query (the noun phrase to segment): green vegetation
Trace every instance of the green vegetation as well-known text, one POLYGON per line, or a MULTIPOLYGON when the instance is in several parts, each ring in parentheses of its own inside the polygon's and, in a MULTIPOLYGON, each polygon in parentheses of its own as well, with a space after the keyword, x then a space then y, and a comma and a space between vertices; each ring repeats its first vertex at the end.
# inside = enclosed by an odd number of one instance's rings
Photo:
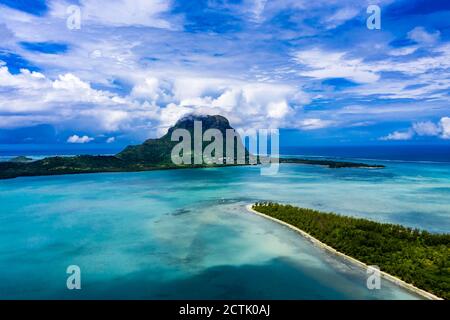
POLYGON ((15 162, 20 162, 20 163, 33 161, 33 159, 23 156, 18 156, 8 161, 15 162))
MULTIPOLYGON (((114 156, 96 156, 86 155, 70 157, 50 157, 40 160, 28 162, 21 158, 16 161, 0 162, 0 179, 5 179, 26 176, 36 176, 70 174, 108 172, 128 172, 186 168, 213 167, 229 166, 234 164, 217 165, 204 163, 198 164, 175 165, 171 159, 171 154, 173 147, 179 142, 171 141, 172 132, 176 129, 185 129, 190 132, 193 140, 194 120, 202 120, 203 130, 212 129, 217 129, 221 131, 225 137, 226 129, 233 129, 226 118, 219 116, 199 116, 181 119, 175 126, 170 128, 167 134, 158 139, 149 139, 140 145, 126 147, 124 150, 114 156)), ((245 149, 247 159, 249 154, 245 149)), ((237 138, 235 147, 237 149, 237 138)), ((224 153, 226 146, 224 143, 224 153)), ((205 143, 203 147, 209 143, 205 143)))
POLYGON ((326 166, 330 168, 383 168, 386 166, 380 165, 372 165, 363 163, 347 162, 327 160, 321 160, 290 158, 280 158, 280 163, 293 163, 300 164, 315 165, 319 165, 326 166))
POLYGON ((252 208, 257 211, 290 224, 308 233, 322 242, 345 254, 353 257, 369 265, 378 265, 380 269, 405 281, 445 299, 450 299, 450 234, 433 234, 423 230, 413 229, 398 225, 380 223, 364 219, 350 217, 291 206, 274 203, 256 203, 252 208))
MULTIPOLYGON (((71 157, 50 157, 36 161, 23 157, 18 157, 14 161, 0 162, 0 179, 5 179, 23 176, 34 176, 104 172, 119 172, 142 171, 167 169, 210 167, 215 167, 235 165, 233 160, 223 165, 208 164, 176 165, 171 161, 171 153, 174 147, 179 142, 171 141, 172 132, 176 129, 184 129, 190 132, 192 140, 190 145, 193 146, 194 132, 194 121, 198 120, 202 122, 203 130, 218 129, 225 138, 227 129, 233 129, 226 118, 218 116, 192 116, 179 120, 175 126, 170 128, 167 134, 158 139, 149 139, 142 144, 134 146, 129 146, 115 156, 91 156, 87 155, 71 157)), ((332 168, 355 167, 381 167, 357 163, 341 162, 335 161, 296 159, 279 159, 283 163, 296 163, 322 165, 332 168)), ((241 140, 235 137, 234 146, 236 156, 238 144, 243 147, 241 140)), ((250 154, 245 148, 245 159, 248 164, 250 154)), ((226 155, 226 143, 223 143, 223 154, 226 155)), ((211 142, 204 142, 201 151, 211 142)), ((195 157, 192 152, 191 157, 195 157)))

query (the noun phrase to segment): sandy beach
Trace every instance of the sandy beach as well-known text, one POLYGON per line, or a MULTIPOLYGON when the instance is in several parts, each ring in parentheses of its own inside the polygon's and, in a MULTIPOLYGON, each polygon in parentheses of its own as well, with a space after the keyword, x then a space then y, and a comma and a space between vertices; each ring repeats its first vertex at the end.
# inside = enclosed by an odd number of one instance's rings
MULTIPOLYGON (((273 221, 285 226, 295 231, 310 241, 315 245, 333 254, 337 255, 358 266, 364 269, 370 268, 368 267, 370 266, 352 257, 342 253, 338 251, 326 244, 320 241, 304 231, 296 227, 278 219, 272 217, 264 214, 252 209, 252 204, 245 206, 249 212, 273 221)), ((431 300, 443 300, 443 299, 433 294, 421 289, 398 278, 392 275, 380 270, 380 274, 383 278, 416 294, 426 299, 431 300)))

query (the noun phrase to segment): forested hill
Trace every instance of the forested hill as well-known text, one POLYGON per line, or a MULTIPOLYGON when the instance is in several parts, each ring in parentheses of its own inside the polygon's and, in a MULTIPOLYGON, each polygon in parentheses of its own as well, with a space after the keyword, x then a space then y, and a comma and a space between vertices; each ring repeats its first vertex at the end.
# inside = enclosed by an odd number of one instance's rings
MULTIPOLYGON (((157 166, 161 165, 166 166, 174 165, 171 160, 171 153, 173 148, 179 141, 171 141, 172 133, 178 129, 185 129, 190 133, 191 139, 191 146, 193 149, 194 143, 194 125, 195 121, 201 122, 201 129, 203 133, 209 129, 215 129, 219 130, 224 138, 226 137, 226 130, 233 130, 227 119, 219 115, 211 116, 195 116, 191 115, 182 118, 172 127, 168 131, 165 135, 157 139, 148 139, 142 144, 135 146, 128 146, 121 152, 116 155, 116 157, 129 163, 135 163, 143 165, 157 166)), ((234 139, 233 143, 235 144, 234 153, 236 156, 238 146, 243 148, 248 157, 248 152, 242 144, 241 139, 234 139)), ((203 141, 201 153, 207 145, 212 142, 203 141)), ((223 155, 226 155, 226 141, 223 142, 223 155)), ((195 156, 192 151, 192 158, 195 156)))

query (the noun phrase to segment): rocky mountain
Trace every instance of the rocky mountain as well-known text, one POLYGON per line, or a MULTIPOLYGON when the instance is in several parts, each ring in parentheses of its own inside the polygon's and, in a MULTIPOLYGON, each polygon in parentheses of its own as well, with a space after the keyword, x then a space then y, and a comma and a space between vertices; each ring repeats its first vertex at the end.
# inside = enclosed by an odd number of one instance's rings
MULTIPOLYGON (((208 115, 205 116, 201 115, 198 116, 190 115, 179 119, 176 124, 168 130, 166 134, 160 138, 156 139, 149 139, 140 145, 126 147, 123 151, 115 156, 125 161, 142 164, 163 165, 172 164, 171 157, 171 152, 175 146, 179 141, 172 141, 171 138, 174 132, 178 129, 183 129, 188 131, 191 137, 191 148, 194 149, 194 144, 195 132, 194 128, 195 122, 200 123, 201 130, 200 135, 196 137, 202 141, 202 146, 201 153, 211 141, 203 141, 201 136, 209 129, 216 129, 220 131, 223 137, 223 155, 225 158, 226 152, 226 136, 227 130, 235 130, 224 116, 216 115, 212 116, 208 115)), ((244 147, 240 138, 236 138, 232 143, 234 143, 234 155, 237 155, 237 147, 242 148, 248 158, 248 152, 244 147)), ((192 152, 192 159, 194 156, 194 152, 192 152)), ((195 163, 193 158, 191 163, 195 163)))

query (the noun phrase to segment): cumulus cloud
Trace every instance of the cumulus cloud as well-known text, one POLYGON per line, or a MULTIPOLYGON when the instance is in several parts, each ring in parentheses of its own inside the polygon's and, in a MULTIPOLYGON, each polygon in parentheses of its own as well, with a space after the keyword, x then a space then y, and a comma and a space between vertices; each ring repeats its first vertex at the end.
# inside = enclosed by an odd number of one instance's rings
POLYGON ((5 99, 0 100, 0 111, 4 117, 15 116, 19 113, 25 113, 30 120, 28 122, 26 116, 21 123, 17 123, 17 126, 25 126, 34 124, 37 119, 45 114, 47 123, 56 124, 85 117, 89 121, 97 119, 95 125, 98 129, 111 130, 116 130, 121 122, 127 119, 127 111, 133 102, 126 98, 107 91, 93 89, 90 84, 70 73, 60 75, 54 80, 47 78, 44 74, 23 69, 17 74, 11 74, 7 67, 0 67, 0 87, 4 88, 2 94, 5 99))
POLYGON ((223 78, 205 78, 197 76, 183 76, 170 79, 145 80, 145 84, 134 87, 132 91, 133 96, 146 97, 148 106, 153 105, 154 118, 158 118, 160 127, 167 127, 174 124, 179 117, 189 113, 212 114, 220 114, 226 116, 237 126, 243 123, 248 127, 261 126, 266 128, 277 124, 289 125, 289 115, 293 114, 298 106, 308 101, 307 94, 292 85, 288 85, 272 83, 271 84, 223 78), (165 106, 156 105, 155 101, 151 101, 151 96, 161 102, 165 102, 165 106))
POLYGON ((386 136, 379 138, 384 141, 391 140, 410 140, 417 136, 438 137, 442 139, 450 139, 450 117, 442 117, 438 123, 430 122, 432 121, 418 122, 413 124, 412 127, 405 131, 396 131, 386 136))
POLYGON ((160 82, 158 78, 154 77, 148 77, 141 83, 139 83, 133 87, 131 94, 133 97, 152 100, 158 100, 160 97, 162 93, 160 89, 160 82))
POLYGON ((414 136, 414 131, 412 130, 408 130, 406 131, 396 131, 387 135, 388 136, 381 137, 380 140, 387 141, 394 140, 392 141, 411 140, 414 136))
POLYGON ((108 143, 114 143, 115 141, 115 137, 109 137, 108 139, 107 137, 106 143, 110 144, 108 143))
POLYGON ((439 125, 434 123, 430 121, 425 121, 427 122, 420 122, 414 123, 412 128, 417 135, 422 136, 436 136, 440 134, 442 130, 442 129, 439 125))
POLYGON ((78 103, 82 102, 86 103, 105 104, 111 103, 115 104, 124 102, 120 97, 106 91, 92 89, 89 83, 83 81, 71 73, 60 75, 54 80, 47 78, 44 74, 37 72, 31 72, 26 69, 21 69, 19 74, 12 74, 5 65, 4 67, 0 67, 0 86, 7 88, 8 102, 4 101, 0 103, 0 111, 11 112, 32 110, 49 107, 55 103, 78 103))
POLYGON ((443 117, 440 121, 440 125, 442 129, 441 137, 444 139, 450 139, 450 118, 448 117, 443 117))
POLYGON ((92 141, 95 139, 86 135, 82 136, 75 135, 71 135, 67 140, 68 143, 81 144, 87 143, 92 141))

